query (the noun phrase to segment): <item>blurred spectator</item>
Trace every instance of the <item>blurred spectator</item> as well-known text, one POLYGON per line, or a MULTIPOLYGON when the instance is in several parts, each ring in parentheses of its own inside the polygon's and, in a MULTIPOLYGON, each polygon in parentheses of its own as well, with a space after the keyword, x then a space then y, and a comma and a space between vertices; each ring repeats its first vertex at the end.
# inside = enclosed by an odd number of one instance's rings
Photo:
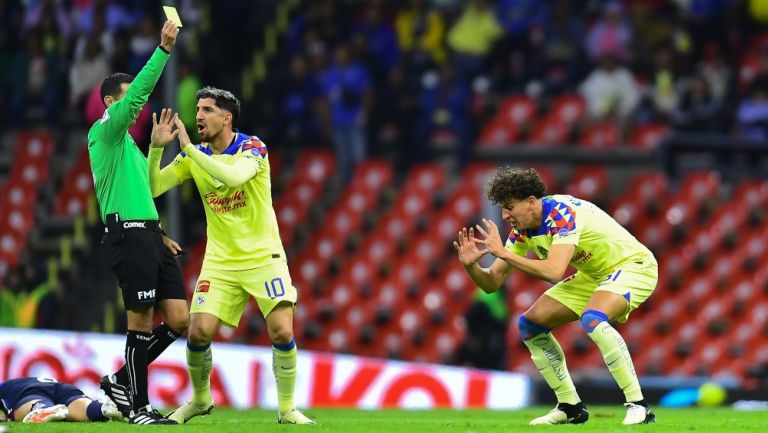
POLYGON ((341 43, 335 50, 335 63, 325 74, 322 83, 322 90, 327 98, 330 105, 330 121, 336 155, 342 179, 347 180, 350 176, 356 165, 366 157, 366 126, 373 101, 373 96, 369 74, 364 67, 350 58, 349 48, 341 43))
POLYGON ((410 56, 414 64, 420 67, 430 62, 434 64, 442 64, 445 60, 447 55, 443 41, 445 29, 444 21, 440 14, 428 7, 426 0, 410 0, 408 7, 399 11, 396 18, 396 27, 400 48, 410 56))
POLYGON ((628 23, 623 16, 623 10, 620 3, 616 2, 605 3, 603 15, 592 27, 587 34, 586 45, 587 51, 592 59, 596 60, 605 54, 609 53, 623 60, 629 60, 629 48, 632 37, 632 31, 628 23))
POLYGON ((712 95, 715 99, 722 100, 727 100, 732 90, 733 82, 733 75, 723 56, 720 46, 716 44, 710 44, 705 50, 700 66, 701 73, 707 82, 712 95))
MULTIPOLYGON (((502 27, 505 33, 505 47, 510 50, 521 49, 525 51, 529 42, 529 34, 534 28, 543 24, 544 17, 547 12, 547 2, 543 2, 539 0, 498 0, 496 3, 496 13, 499 23, 502 27)), ((557 2, 561 4, 565 2, 561 1, 557 2)))
POLYGON ((96 84, 100 83, 109 72, 109 67, 107 59, 102 50, 99 40, 94 36, 87 39, 83 57, 74 61, 71 67, 69 76, 70 82, 70 98, 69 105, 72 107, 80 106, 85 96, 96 84))
POLYGON ((103 14, 94 16, 93 29, 90 33, 82 33, 77 40, 73 58, 76 61, 84 58, 86 45, 90 38, 96 38, 100 44, 102 51, 109 60, 112 56, 114 51, 114 36, 111 30, 106 27, 106 22, 103 14))
POLYGON ((749 98, 742 101, 738 109, 737 116, 737 131, 741 136, 758 140, 764 140, 768 139, 768 75, 763 75, 754 80, 752 84, 749 98))
POLYGON ((24 90, 19 88, 26 73, 24 69, 24 46, 21 42, 21 37, 24 15, 24 10, 20 0, 11 0, 7 1, 0 1, 0 119, 12 119, 13 99, 18 97, 17 93, 24 90))
POLYGON ((136 32, 134 32, 130 40, 131 55, 130 66, 131 73, 134 74, 141 69, 155 49, 157 45, 156 25, 150 17, 144 17, 139 24, 136 32))
POLYGON ((502 34, 502 28, 498 23, 494 14, 485 0, 471 0, 466 6, 460 18, 448 33, 448 44, 454 51, 454 62, 460 77, 465 80, 471 79, 481 70, 485 56, 490 52, 492 45, 502 34))
POLYGON ((56 124, 60 110, 59 103, 61 88, 60 84, 61 80, 60 59, 55 51, 47 52, 43 50, 43 42, 39 33, 34 32, 27 36, 26 51, 14 59, 12 66, 11 74, 15 89, 13 90, 11 98, 12 120, 15 125, 21 125, 25 123, 27 110, 31 107, 42 107, 48 124, 56 124))
POLYGON ((105 23, 105 28, 112 32, 117 32, 132 27, 135 22, 127 10, 121 5, 119 1, 111 0, 74 0, 73 5, 74 9, 73 16, 77 24, 77 27, 80 32, 88 34, 97 34, 98 27, 96 23, 100 16, 105 23))
POLYGON ((389 69, 387 85, 387 90, 378 95, 374 106, 373 133, 376 141, 384 146, 385 151, 394 152, 398 167, 409 167, 415 155, 409 150, 414 148, 414 136, 413 132, 417 117, 417 87, 401 65, 389 69))
POLYGON ((676 87, 676 75, 674 70, 672 53, 669 49, 663 48, 656 51, 654 58, 654 70, 651 77, 650 94, 650 99, 657 117, 665 118, 676 107, 678 97, 676 87))
POLYGON ((581 41, 584 31, 582 22, 574 16, 568 0, 559 0, 554 5, 552 11, 552 18, 542 30, 542 38, 538 52, 539 57, 534 72, 534 76, 542 78, 546 87, 549 92, 557 93, 573 87, 582 77, 585 72, 584 57, 584 51, 581 41))
POLYGON ((53 0, 42 0, 32 4, 31 8, 27 10, 24 23, 24 29, 28 32, 36 28, 41 28, 47 19, 53 21, 61 37, 68 38, 72 33, 72 27, 66 12, 61 1, 53 0))
POLYGON ((605 54, 600 57, 598 68, 594 70, 580 86, 580 90, 586 101, 589 114, 596 120, 615 117, 619 119, 627 119, 636 107, 639 101, 639 94, 632 75, 629 70, 619 64, 618 58, 611 54, 605 54))
POLYGON ((24 264, 12 270, 8 276, 6 285, 0 289, 0 326, 6 326, 27 328, 38 327, 55 327, 57 314, 52 314, 51 306, 55 303, 55 295, 45 280, 38 274, 33 266, 29 264, 24 264), (46 315, 38 315, 40 304, 45 303, 46 315))
POLYGON ((198 90, 202 88, 201 80, 195 73, 190 65, 191 61, 188 59, 182 59, 179 63, 179 79, 177 93, 177 111, 180 118, 184 124, 189 135, 193 142, 198 142, 199 138, 196 125, 196 109, 197 101, 196 94, 198 90))
POLYGON ((469 93, 467 84, 460 80, 451 64, 446 64, 441 67, 439 77, 429 73, 424 80, 420 103, 420 118, 416 137, 415 156, 417 161, 427 161, 431 156, 431 147, 433 140, 433 135, 437 133, 452 133, 457 149, 457 162, 459 167, 463 167, 468 160, 473 142, 470 138, 470 129, 467 113, 469 105, 469 93))
POLYGON ((703 75, 697 74, 688 79, 675 108, 670 112, 670 121, 675 129, 683 131, 719 131, 722 127, 722 118, 723 100, 717 97, 711 89, 709 83, 703 75))
POLYGON ((636 1, 628 6, 630 25, 632 30, 631 51, 633 53, 634 63, 641 67, 649 59, 653 59, 653 54, 657 47, 671 45, 673 38, 673 28, 677 11, 670 8, 663 10, 645 1, 636 1))
POLYGON ((366 43, 367 53, 374 59, 377 69, 370 72, 381 71, 383 76, 386 77, 386 72, 398 62, 400 55, 400 50, 396 33, 389 22, 384 19, 382 7, 378 1, 366 7, 363 20, 355 27, 355 35, 362 38, 366 43))
POLYGON ((455 359, 457 364, 476 368, 494 370, 506 370, 507 361, 506 357, 507 333, 509 314, 504 296, 503 290, 487 294, 478 289, 473 302, 467 310, 464 315, 466 321, 467 329, 465 340, 456 353, 455 359))
POLYGON ((321 94, 321 82, 309 72, 306 59, 301 54, 296 54, 291 58, 288 78, 281 83, 279 91, 279 117, 280 124, 278 128, 279 141, 294 146, 305 147, 317 144, 320 129, 318 124, 317 107, 318 99, 321 94))

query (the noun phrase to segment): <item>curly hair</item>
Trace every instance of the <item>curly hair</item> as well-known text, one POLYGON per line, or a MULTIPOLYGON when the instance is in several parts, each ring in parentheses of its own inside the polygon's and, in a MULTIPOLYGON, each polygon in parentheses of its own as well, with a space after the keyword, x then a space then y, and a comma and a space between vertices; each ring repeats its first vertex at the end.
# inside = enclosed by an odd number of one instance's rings
POLYGON ((547 195, 547 187, 536 170, 532 168, 525 169, 521 168, 504 167, 498 169, 496 173, 488 183, 487 188, 487 196, 490 201, 498 205, 504 205, 513 199, 522 200, 533 195, 536 198, 541 198, 547 195))

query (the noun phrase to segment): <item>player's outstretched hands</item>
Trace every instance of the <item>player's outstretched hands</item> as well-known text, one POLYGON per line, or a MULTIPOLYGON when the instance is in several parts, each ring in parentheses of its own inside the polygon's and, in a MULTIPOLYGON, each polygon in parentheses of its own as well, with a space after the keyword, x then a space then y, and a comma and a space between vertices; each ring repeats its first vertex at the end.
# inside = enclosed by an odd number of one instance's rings
POLYGON ((171 51, 174 46, 176 42, 179 31, 179 29, 171 20, 166 20, 162 28, 161 33, 161 39, 160 46, 167 51, 171 51))
POLYGON ((458 233, 458 241, 453 242, 454 249, 457 251, 460 261, 463 266, 469 266, 474 264, 484 256, 487 251, 483 251, 479 250, 475 241, 473 228, 463 228, 458 233))
POLYGON ((182 121, 178 116, 178 113, 175 114, 173 120, 179 132, 179 137, 178 135, 180 147, 182 152, 186 145, 191 144, 191 140, 182 121))
POLYGON ((156 113, 153 112, 152 118, 153 126, 151 134, 151 147, 164 147, 176 138, 179 133, 178 127, 175 131, 174 129, 175 125, 174 121, 174 116, 171 109, 167 109, 163 108, 159 120, 156 113))
POLYGON ((483 239, 474 239, 475 243, 486 246, 486 252, 490 253, 498 257, 505 251, 497 225, 491 220, 483 218, 482 220, 485 228, 481 227, 478 223, 476 226, 477 231, 483 236, 483 239))

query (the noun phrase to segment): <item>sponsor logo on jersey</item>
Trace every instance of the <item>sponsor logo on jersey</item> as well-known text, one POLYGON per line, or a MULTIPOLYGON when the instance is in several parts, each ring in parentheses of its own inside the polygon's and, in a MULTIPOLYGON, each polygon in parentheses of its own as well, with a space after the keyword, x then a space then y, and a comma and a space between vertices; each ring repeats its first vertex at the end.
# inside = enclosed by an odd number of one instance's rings
POLYGON ((583 264, 588 262, 592 257, 592 253, 590 253, 586 251, 579 251, 573 256, 572 261, 574 263, 579 264, 583 264))
POLYGON ((219 213, 225 213, 239 208, 243 208, 247 206, 245 193, 242 189, 230 195, 221 195, 215 192, 210 192, 205 194, 205 199, 212 211, 219 213))
POLYGON ((546 258, 548 254, 548 250, 541 246, 537 246, 537 249, 541 257, 546 258))
POLYGON ((144 222, 124 222, 123 224, 123 228, 125 229, 138 228, 146 229, 146 223, 144 222))

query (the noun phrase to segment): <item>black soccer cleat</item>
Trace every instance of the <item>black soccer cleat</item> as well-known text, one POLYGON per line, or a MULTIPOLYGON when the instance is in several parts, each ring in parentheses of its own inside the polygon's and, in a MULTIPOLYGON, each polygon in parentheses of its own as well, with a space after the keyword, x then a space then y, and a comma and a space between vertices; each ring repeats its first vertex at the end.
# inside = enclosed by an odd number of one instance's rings
POLYGON ((169 419, 161 414, 155 409, 154 409, 149 405, 130 415, 128 422, 129 424, 146 425, 174 425, 178 424, 176 421, 169 419))
POLYGON ((102 377, 100 380, 100 387, 106 395, 108 397, 114 402, 120 412, 124 417, 129 418, 133 409, 133 404, 131 392, 129 388, 118 383, 114 375, 110 374, 102 377))

